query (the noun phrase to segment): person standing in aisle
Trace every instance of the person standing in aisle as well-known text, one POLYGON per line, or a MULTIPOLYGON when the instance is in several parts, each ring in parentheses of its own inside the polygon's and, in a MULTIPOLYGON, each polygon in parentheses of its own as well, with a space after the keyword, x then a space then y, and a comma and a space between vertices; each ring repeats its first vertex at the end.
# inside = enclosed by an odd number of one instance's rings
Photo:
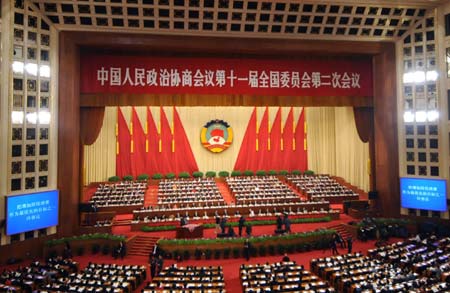
POLYGON ((242 236, 242 232, 245 225, 246 220, 244 216, 242 215, 239 220, 238 230, 239 234, 239 238, 240 237, 242 236))
POLYGON ((347 246, 349 255, 351 252, 352 254, 352 245, 353 243, 352 238, 353 237, 349 236, 347 238, 347 246))
POLYGON ((250 258, 250 243, 248 239, 246 239, 244 243, 244 257, 245 257, 248 262, 250 258))

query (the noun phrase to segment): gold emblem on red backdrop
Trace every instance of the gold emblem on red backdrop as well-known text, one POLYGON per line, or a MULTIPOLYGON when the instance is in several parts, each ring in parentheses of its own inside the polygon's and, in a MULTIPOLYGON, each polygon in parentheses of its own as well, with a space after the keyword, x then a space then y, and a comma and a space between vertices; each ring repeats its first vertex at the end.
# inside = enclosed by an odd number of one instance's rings
POLYGON ((214 153, 219 153, 229 148, 232 142, 233 138, 233 133, 232 129, 227 122, 221 120, 215 119, 217 120, 212 120, 206 123, 201 132, 201 142, 204 147, 210 151, 214 153))

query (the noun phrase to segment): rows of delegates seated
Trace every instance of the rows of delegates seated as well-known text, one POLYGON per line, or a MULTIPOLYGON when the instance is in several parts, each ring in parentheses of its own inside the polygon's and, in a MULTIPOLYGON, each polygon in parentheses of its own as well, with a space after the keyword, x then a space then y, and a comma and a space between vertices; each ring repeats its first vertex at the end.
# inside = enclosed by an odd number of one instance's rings
POLYGON ((328 283, 323 281, 313 274, 294 262, 290 261, 284 261, 279 263, 248 265, 241 265, 240 270, 240 275, 243 292, 248 293, 255 292, 335 292, 335 290, 328 285, 328 283))
POLYGON ((38 262, 32 263, 30 267, 20 268, 15 271, 9 271, 5 270, 2 274, 0 280, 0 291, 8 287, 12 290, 21 290, 24 292, 33 292, 37 291, 42 292, 133 292, 146 278, 146 266, 133 265, 99 264, 90 263, 83 271, 78 271, 78 264, 70 260, 56 259, 50 259, 46 264, 42 265, 38 262))
POLYGON ((174 264, 165 268, 141 291, 145 293, 168 292, 174 293, 203 292, 211 292, 218 293, 227 292, 224 288, 225 284, 224 283, 222 267, 220 266, 198 267, 194 266, 180 267, 174 264))
POLYGON ((293 186, 299 191, 307 195, 308 199, 312 200, 323 199, 331 202, 329 203, 339 203, 345 200, 355 200, 359 199, 359 195, 347 187, 340 184, 334 179, 327 175, 287 175, 286 178, 288 183, 293 186))
POLYGON ((14 292, 18 291, 27 292, 31 292, 52 283, 56 282, 58 278, 66 277, 70 274, 77 273, 79 269, 78 263, 70 259, 63 259, 61 256, 56 258, 50 258, 44 263, 37 261, 32 262, 30 265, 25 267, 19 266, 16 270, 4 269, 0 276, 0 292, 14 292))
POLYGON ((414 239, 369 251, 370 258, 359 253, 311 260, 311 269, 318 274, 329 281, 340 292, 450 292, 450 280, 448 270, 449 265, 450 239, 446 238, 439 241, 430 239, 418 242, 414 239))
POLYGON ((184 207, 188 205, 195 204, 203 205, 210 204, 218 205, 216 204, 224 205, 225 202, 218 188, 214 178, 200 178, 196 179, 160 180, 158 194, 158 205, 169 205, 175 207, 184 207))
POLYGON ((125 206, 136 206, 143 205, 145 193, 148 187, 146 182, 139 182, 125 181, 120 183, 110 184, 100 184, 94 194, 90 200, 91 204, 96 207, 102 207, 125 206))
POLYGON ((252 202, 263 203, 270 203, 274 204, 278 203, 295 202, 301 201, 300 200, 299 196, 294 193, 291 189, 274 176, 261 176, 259 177, 254 176, 250 177, 227 177, 226 181, 232 193, 236 199, 236 204, 248 204, 252 202))
POLYGON ((257 217, 274 216, 281 213, 293 215, 308 216, 312 215, 319 216, 338 215, 340 211, 331 209, 329 203, 324 201, 320 202, 299 202, 292 203, 288 202, 282 203, 262 203, 260 204, 251 202, 247 204, 231 205, 207 205, 202 207, 194 206, 188 206, 183 208, 179 207, 158 206, 154 207, 150 206, 141 208, 133 211, 133 219, 132 223, 136 224, 142 221, 145 223, 151 222, 180 221, 182 217, 188 219, 207 219, 221 217, 238 217, 241 215, 246 215, 249 217, 257 217))

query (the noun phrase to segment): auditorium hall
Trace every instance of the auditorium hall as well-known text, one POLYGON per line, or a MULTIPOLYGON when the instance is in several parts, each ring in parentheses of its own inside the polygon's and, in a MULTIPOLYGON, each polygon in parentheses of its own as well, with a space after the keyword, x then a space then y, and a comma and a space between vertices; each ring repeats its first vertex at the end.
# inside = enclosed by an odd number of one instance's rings
POLYGON ((450 1, 441 0, 1 0, 0 15, 0 292, 215 292, 450 292, 450 199, 448 188, 450 165, 450 1))

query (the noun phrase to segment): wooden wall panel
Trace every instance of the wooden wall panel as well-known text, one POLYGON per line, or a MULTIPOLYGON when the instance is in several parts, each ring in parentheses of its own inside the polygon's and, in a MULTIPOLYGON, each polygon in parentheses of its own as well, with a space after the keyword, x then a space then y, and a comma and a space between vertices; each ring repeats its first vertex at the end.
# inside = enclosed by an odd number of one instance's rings
POLYGON ((295 106, 310 107, 339 106, 372 107, 372 97, 313 97, 307 96, 303 97, 281 96, 264 96, 242 95, 194 95, 190 94, 176 95, 125 94, 105 94, 91 95, 83 94, 80 98, 81 107, 118 106, 180 106, 279 106, 284 107, 295 106))
POLYGON ((60 37, 59 84, 59 111, 58 115, 59 119, 58 138, 58 173, 57 184, 60 191, 60 217, 58 229, 58 236, 65 236, 74 234, 78 229, 78 210, 80 187, 79 189, 80 175, 80 116, 79 93, 79 50, 75 43, 71 40, 70 35, 62 33, 60 37))
POLYGON ((374 148, 375 163, 374 188, 379 192, 378 199, 378 206, 381 213, 385 216, 400 216, 400 210, 399 180, 398 163, 397 122, 396 74, 395 65, 395 48, 394 44, 385 45, 384 51, 373 57, 374 77, 374 139, 375 143, 374 148))

